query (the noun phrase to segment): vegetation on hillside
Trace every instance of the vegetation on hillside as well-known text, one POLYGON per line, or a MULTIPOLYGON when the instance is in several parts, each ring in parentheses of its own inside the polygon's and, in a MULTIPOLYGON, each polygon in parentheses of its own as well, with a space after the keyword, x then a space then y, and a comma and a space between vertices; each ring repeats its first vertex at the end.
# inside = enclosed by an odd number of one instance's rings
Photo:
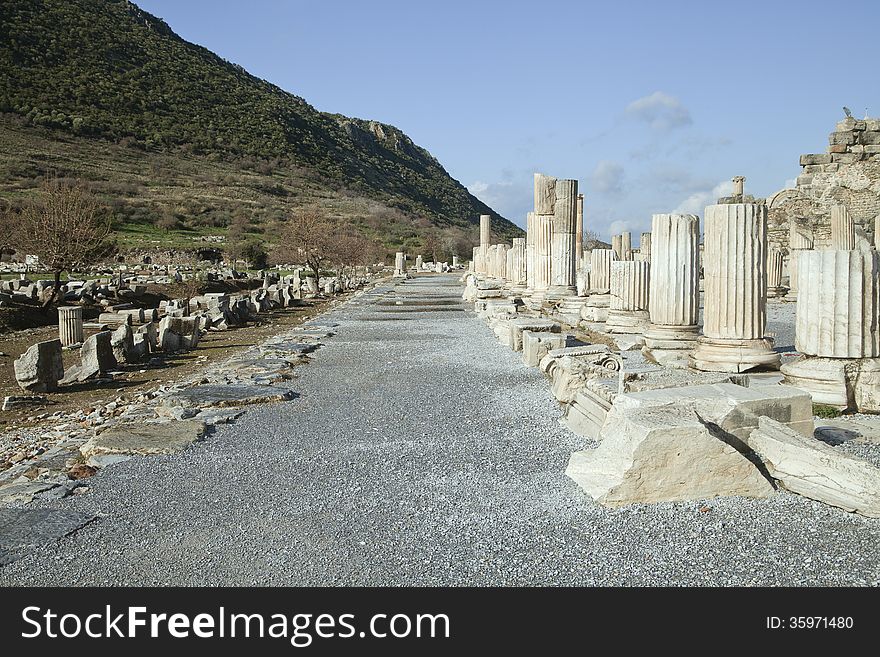
MULTIPOLYGON (((59 176, 80 168, 84 179, 105 188, 95 191, 117 198, 117 224, 151 225, 163 231, 207 228, 221 231, 231 224, 235 212, 243 211, 256 231, 268 223, 264 215, 312 204, 322 195, 335 202, 356 198, 358 209, 348 216, 363 215, 371 200, 390 220, 389 246, 398 246, 406 237, 394 234, 395 226, 406 227, 420 236, 430 227, 439 227, 455 241, 468 234, 480 213, 495 214, 449 175, 433 157, 393 126, 319 112, 301 99, 178 37, 165 23, 124 0, 3 0, 0 4, 0 112, 5 112, 0 128, 17 134, 26 145, 24 151, 4 148, 5 171, 0 171, 0 189, 13 198, 52 167, 52 161, 40 161, 38 148, 27 148, 29 142, 59 138, 66 148, 51 149, 68 161, 59 176), (219 203, 197 200, 202 207, 174 206, 154 182, 165 180, 173 188, 236 187, 237 202, 229 203, 225 190, 219 203), (143 186, 152 187, 144 204, 129 174, 135 160, 143 186), (100 145, 102 168, 78 157, 93 149, 88 143, 100 145), (146 167, 161 166, 162 171, 142 170, 146 167)), ((513 224, 496 217, 497 235, 504 238, 522 234, 513 224)))

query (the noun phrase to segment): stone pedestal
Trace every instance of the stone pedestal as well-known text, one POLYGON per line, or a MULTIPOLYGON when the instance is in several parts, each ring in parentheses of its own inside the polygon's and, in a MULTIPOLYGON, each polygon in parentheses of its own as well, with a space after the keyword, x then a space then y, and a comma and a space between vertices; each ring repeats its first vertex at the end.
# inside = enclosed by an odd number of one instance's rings
POLYGON ((880 400, 880 385, 876 382, 880 352, 880 329, 878 315, 880 307, 880 255, 877 251, 841 250, 803 251, 799 264, 799 294, 796 317, 796 349, 805 356, 782 367, 785 383, 809 391, 815 402, 847 409, 871 410, 871 401, 865 409, 859 406, 856 398, 880 400))
POLYGON ((704 332, 691 357, 691 366, 704 371, 742 372, 758 368, 775 369, 779 367, 781 357, 773 350, 772 341, 765 337, 766 319, 766 305, 767 209, 765 205, 738 203, 707 206, 705 213, 705 256, 703 261, 705 284, 704 332))
POLYGON ((84 340, 82 307, 76 306, 58 307, 59 329, 59 336, 62 346, 69 346, 75 344, 81 344, 84 340))
POLYGON ((611 263, 610 302, 605 331, 612 333, 642 334, 647 327, 649 322, 648 304, 649 288, 649 263, 642 261, 621 261, 611 263))
POLYGON ((831 250, 852 250, 856 248, 856 240, 855 225, 848 212, 847 208, 842 205, 835 205, 831 207, 830 217, 831 231, 831 250))
POLYGON ((787 289, 782 285, 783 263, 783 255, 781 251, 772 248, 768 250, 767 263, 767 298, 777 298, 785 296, 787 289))
POLYGON ((694 349, 698 335, 700 253, 699 248, 700 227, 698 217, 690 214, 654 214, 652 220, 652 244, 649 304, 650 324, 644 335, 645 341, 643 352, 648 360, 666 366, 681 369, 688 367, 688 354, 694 349))

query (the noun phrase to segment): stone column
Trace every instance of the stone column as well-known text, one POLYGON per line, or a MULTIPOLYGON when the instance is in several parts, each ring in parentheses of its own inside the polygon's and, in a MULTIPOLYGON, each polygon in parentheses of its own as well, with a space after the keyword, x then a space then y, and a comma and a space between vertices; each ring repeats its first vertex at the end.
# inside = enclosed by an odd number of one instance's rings
POLYGON ((622 236, 618 234, 612 235, 611 250, 613 250, 615 254, 617 260, 623 260, 622 240, 622 236))
POLYGON ((799 254, 803 251, 813 249, 814 244, 812 236, 804 229, 799 227, 795 224, 791 222, 789 232, 789 291, 785 300, 793 301, 797 299, 798 263, 799 254))
POLYGON ((556 187, 556 178, 539 173, 534 173, 534 213, 537 215, 553 215, 555 211, 556 187))
POLYGON ((536 231, 535 220, 535 214, 530 211, 527 215, 526 250, 526 273, 527 279, 526 283, 527 293, 531 293, 534 288, 534 280, 536 264, 535 259, 535 235, 536 231))
POLYGON ((551 279, 551 251, 552 229, 552 216, 541 214, 534 216, 535 234, 535 263, 534 286, 534 295, 542 300, 550 285, 551 279))
POLYGON ((733 186, 733 195, 741 198, 744 194, 744 188, 745 176, 736 176, 732 178, 733 186))
POLYGON ((58 307, 59 329, 59 335, 62 346, 69 346, 75 344, 80 344, 84 342, 83 319, 83 310, 81 306, 58 307))
POLYGON ((831 250, 852 250, 856 248, 856 242, 855 225, 848 212, 847 208, 843 205, 835 205, 831 207, 830 217, 831 229, 831 250))
POLYGON ((459 256, 457 255, 453 255, 452 260, 452 266, 453 270, 458 268, 460 263, 459 260, 459 256))
POLYGON ((880 213, 874 218, 874 243, 875 249, 880 249, 880 213))
POLYGON ((772 340, 765 337, 766 318, 767 205, 737 203, 708 206, 705 211, 705 251, 704 266, 705 288, 704 333, 691 357, 692 366, 703 371, 742 372, 757 368, 779 368, 780 355, 773 351, 772 340))
POLYGON ((767 264, 767 294, 768 298, 776 298, 784 296, 787 292, 786 288, 782 285, 783 261, 783 255, 781 251, 775 248, 768 249, 767 264))
POLYGON ((511 273, 510 284, 520 293, 525 287, 527 282, 526 259, 526 238, 513 238, 513 246, 508 256, 511 263, 510 269, 511 273))
POLYGON ((646 232, 641 234, 640 239, 639 254, 644 261, 651 262, 652 244, 652 232, 646 232))
POLYGON ((479 272, 480 248, 481 247, 477 246, 472 248, 472 258, 469 270, 475 273, 479 272))
POLYGON ((417 271, 420 271, 422 267, 423 261, 423 257, 419 254, 416 258, 415 267, 417 271))
POLYGON ((797 302, 795 347, 805 356, 782 367, 785 383, 810 391, 814 402, 832 405, 844 409, 877 410, 880 399, 880 380, 877 376, 878 362, 865 360, 880 357, 880 327, 877 322, 880 311, 880 253, 874 250, 819 250, 801 252, 798 265, 799 293, 797 302), (867 368, 871 374, 862 375, 867 368))
POLYGON ((611 263, 610 282, 610 302, 606 330, 610 333, 625 333, 638 334, 644 331, 649 321, 648 304, 650 263, 643 261, 620 261, 611 263))
POLYGON ((620 234, 621 243, 620 248, 620 259, 623 260, 628 261, 633 259, 631 232, 627 231, 620 234))
POLYGON ((611 249, 592 249, 590 257, 590 268, 589 281, 590 291, 586 304, 581 310, 581 317, 588 322, 603 322, 607 320, 610 301, 611 263, 617 260, 616 253, 611 249))
POLYGON ((556 298, 576 295, 576 273, 575 240, 577 220, 577 180, 557 180, 555 187, 554 214, 552 219, 551 266, 551 286, 548 294, 556 298))
POLYGON ((649 303, 650 325, 645 333, 645 346, 642 351, 648 360, 670 367, 682 369, 688 367, 688 353, 695 347, 698 335, 700 251, 699 247, 700 229, 698 216, 688 214, 654 214, 652 220, 652 253, 649 303))
POLYGON ((577 266, 579 268, 583 255, 583 244, 584 222, 584 194, 580 192, 577 196, 577 218, 575 240, 575 255, 577 266))
POLYGON ((490 245, 491 233, 491 215, 480 215, 480 252, 483 257, 484 269, 477 272, 485 274, 487 273, 486 267, 488 264, 488 250, 490 245))
POLYGON ((496 247, 496 278, 503 280, 507 280, 507 269, 508 245, 504 244, 498 244, 496 247))
POLYGON ((394 277, 402 277, 406 275, 405 270, 405 260, 403 252, 396 252, 395 259, 395 268, 394 277))

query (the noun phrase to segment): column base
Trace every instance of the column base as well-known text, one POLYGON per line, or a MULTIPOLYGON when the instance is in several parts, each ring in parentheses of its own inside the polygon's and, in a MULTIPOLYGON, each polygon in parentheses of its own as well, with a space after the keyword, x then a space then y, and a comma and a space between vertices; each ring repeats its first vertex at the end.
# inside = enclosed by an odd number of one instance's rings
POLYGON ((699 336, 699 325, 689 325, 685 326, 650 324, 644 335, 645 343, 642 352, 647 360, 662 366, 674 369, 689 369, 689 354, 696 348, 699 336))
POLYGON ((702 371, 740 373, 755 369, 780 369, 780 355, 772 350, 772 340, 767 338, 759 339, 711 338, 706 336, 701 336, 695 349, 691 355, 689 360, 691 367, 702 371))
POLYGON ((648 311, 642 310, 634 311, 609 309, 606 325, 606 332, 610 333, 633 334, 643 334, 650 324, 650 317, 648 311))
POLYGON ((854 359, 805 356, 782 366, 781 371, 784 376, 783 383, 809 392, 814 403, 832 406, 842 410, 856 410, 860 412, 880 412, 880 358, 858 358, 854 359))
POLYGON ((554 314, 560 319, 571 326, 577 326, 581 318, 581 311, 583 307, 587 302, 587 298, 575 296, 567 296, 558 303, 554 314))
POLYGON ((789 289, 783 286, 778 287, 767 287, 767 298, 783 298, 787 296, 789 289))
POLYGON ((549 300, 556 301, 564 299, 564 298, 577 296, 577 290, 575 286, 551 286, 547 291, 546 298, 549 300))
POLYGON ((603 294, 592 294, 588 297, 585 305, 581 307, 580 317, 587 322, 603 323, 607 321, 610 303, 610 294, 605 293, 603 294))

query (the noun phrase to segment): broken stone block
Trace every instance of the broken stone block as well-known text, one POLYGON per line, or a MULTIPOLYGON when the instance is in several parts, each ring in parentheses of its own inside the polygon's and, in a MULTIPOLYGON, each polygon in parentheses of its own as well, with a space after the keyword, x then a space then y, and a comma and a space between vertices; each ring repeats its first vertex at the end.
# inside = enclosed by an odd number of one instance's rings
POLYGON ((530 330, 522 330, 521 334, 522 346, 522 359, 524 364, 530 367, 537 367, 542 359, 550 350, 564 347, 566 344, 567 336, 563 334, 559 333, 542 332, 530 330))
POLYGON ((522 335, 523 331, 559 333, 562 327, 555 321, 535 318, 520 318, 510 321, 511 331, 511 348, 515 351, 522 351, 522 335))
POLYGON ((710 425, 702 421, 693 409, 671 404, 647 408, 631 408, 613 407, 602 430, 603 440, 597 449, 579 451, 572 454, 566 474, 598 502, 610 508, 629 504, 697 500, 721 496, 767 497, 773 494, 774 488, 753 463, 714 433, 710 425))
POLYGON ((814 429, 811 397, 807 392, 781 385, 766 385, 747 387, 730 383, 721 383, 648 390, 618 395, 613 405, 622 409, 644 408, 673 404, 692 407, 704 421, 716 425, 747 449, 749 435, 756 428, 760 417, 769 417, 783 423, 801 435, 812 436, 814 429))
POLYGON ((179 452, 204 436, 206 426, 203 422, 191 420, 179 420, 181 421, 154 423, 136 423, 117 425, 102 432, 92 438, 79 449, 85 458, 101 455, 121 455, 132 454, 147 455, 170 454, 179 452))
POLYGON ((111 334, 111 346, 114 356, 118 362, 132 363, 138 360, 135 356, 133 335, 131 326, 127 324, 122 324, 111 334))
POLYGON ((111 344, 112 335, 111 331, 102 331, 86 338, 80 351, 81 363, 70 369, 61 383, 70 383, 76 381, 82 381, 99 376, 117 367, 118 363, 111 344))
POLYGON ((159 414, 168 414, 168 410, 175 407, 190 408, 196 408, 239 406, 268 402, 285 401, 294 398, 295 394, 289 389, 268 385, 260 385, 234 384, 230 385, 218 384, 207 384, 190 387, 168 395, 156 409, 159 414))
POLYGON ((871 463, 839 451, 814 438, 801 435, 788 427, 770 418, 761 417, 756 430, 751 433, 748 444, 761 459, 771 477, 776 480, 787 490, 821 502, 869 517, 880 518, 880 470, 871 463))
POLYGON ((61 341, 57 339, 38 343, 32 346, 20 357, 14 361, 14 370, 17 382, 22 389, 31 392, 44 392, 57 390, 58 382, 64 378, 64 373, 61 341))

